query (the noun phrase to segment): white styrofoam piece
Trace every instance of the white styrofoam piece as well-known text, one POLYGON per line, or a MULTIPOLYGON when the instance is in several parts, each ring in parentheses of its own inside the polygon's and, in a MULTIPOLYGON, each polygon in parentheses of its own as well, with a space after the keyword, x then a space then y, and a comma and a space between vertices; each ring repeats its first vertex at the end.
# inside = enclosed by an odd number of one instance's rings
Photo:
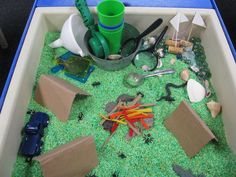
MULTIPOLYGON (((6 177, 11 176, 11 170, 16 159, 17 153, 21 139, 20 133, 24 123, 24 119, 31 96, 35 77, 44 41, 45 35, 48 31, 60 31, 65 20, 73 13, 78 13, 76 8, 72 7, 48 7, 44 8, 38 8, 36 9, 30 26, 25 39, 8 91, 0 116, 0 177, 6 177)), ((204 45, 209 66, 211 70, 213 84, 219 99, 219 102, 223 105, 222 116, 225 130, 228 143, 233 151, 236 152, 236 128, 236 117, 235 101, 236 95, 236 66, 225 36, 219 21, 215 12, 213 9, 191 9, 157 8, 132 8, 126 7, 125 21, 134 25, 141 31, 142 31, 157 18, 163 18, 164 22, 160 28, 151 34, 159 34, 166 24, 168 26, 169 21, 176 13, 181 12, 185 14, 188 18, 192 18, 197 10, 206 22, 207 26, 206 31, 199 30, 193 31, 193 34, 198 34, 201 36, 203 47, 204 45)), ((91 8, 94 13, 96 8, 91 8)), ((181 24, 180 31, 181 32, 182 25, 181 24)))
POLYGON ((190 101, 194 103, 202 101, 205 97, 206 94, 205 89, 202 85, 195 80, 193 79, 189 79, 187 83, 187 90, 188 96, 190 101))

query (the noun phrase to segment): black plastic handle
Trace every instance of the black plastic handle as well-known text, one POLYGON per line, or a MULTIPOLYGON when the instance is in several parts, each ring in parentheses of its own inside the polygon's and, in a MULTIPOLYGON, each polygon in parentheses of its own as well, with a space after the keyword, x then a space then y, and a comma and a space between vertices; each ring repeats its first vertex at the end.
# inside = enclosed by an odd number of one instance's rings
POLYGON ((157 47, 162 40, 168 29, 168 26, 165 26, 165 27, 157 39, 154 45, 154 49, 157 47))
POLYGON ((135 39, 138 41, 139 41, 144 37, 155 30, 157 28, 162 24, 163 20, 163 19, 160 18, 158 19, 154 22, 142 33, 135 39))

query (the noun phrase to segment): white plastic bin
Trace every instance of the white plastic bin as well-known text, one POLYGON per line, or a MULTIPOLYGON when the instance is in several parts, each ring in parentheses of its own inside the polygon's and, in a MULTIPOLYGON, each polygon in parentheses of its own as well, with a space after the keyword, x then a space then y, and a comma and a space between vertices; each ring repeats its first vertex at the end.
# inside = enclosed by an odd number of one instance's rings
MULTIPOLYGON (((78 13, 74 7, 58 7, 54 8, 51 7, 47 8, 36 8, 35 12, 23 45, 4 104, 0 116, 0 177, 10 176, 14 162, 15 162, 21 138, 21 130, 24 124, 24 118, 32 93, 35 76, 44 42, 45 34, 50 31, 60 31, 61 28, 65 20, 73 13, 78 13)), ((163 26, 167 24, 172 17, 178 12, 182 12, 191 18, 198 10, 206 21, 207 26, 206 30, 198 31, 202 40, 202 43, 205 48, 207 59, 212 75, 212 81, 220 102, 222 103, 223 107, 222 117, 224 123, 224 127, 228 143, 232 150, 236 153, 236 111, 235 107, 236 95, 236 67, 233 56, 231 52, 222 28, 215 12, 213 9, 183 9, 161 8, 150 8, 132 7, 126 9, 125 21, 134 25, 141 31, 157 18, 163 18, 164 22, 163 26)), ((90 9, 95 13, 95 8, 90 9)))

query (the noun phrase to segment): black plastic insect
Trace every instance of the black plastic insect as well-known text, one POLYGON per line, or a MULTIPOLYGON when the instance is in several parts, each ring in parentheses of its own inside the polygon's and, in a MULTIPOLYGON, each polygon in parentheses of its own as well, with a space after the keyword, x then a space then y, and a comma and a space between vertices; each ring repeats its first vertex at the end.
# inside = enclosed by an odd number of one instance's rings
POLYGON ((30 115, 34 114, 36 111, 34 110, 28 109, 27 114, 30 115))
POLYGON ((152 143, 154 139, 151 135, 152 134, 145 134, 143 138, 144 142, 147 144, 152 143))
POLYGON ((112 177, 118 177, 118 173, 116 172, 115 171, 112 175, 112 177))
POLYGON ((101 83, 97 81, 93 82, 92 85, 93 87, 97 87, 97 86, 101 85, 101 83))
POLYGON ((126 158, 126 155, 124 153, 120 152, 119 151, 118 156, 122 159, 126 158))
POLYGON ((186 86, 187 84, 187 82, 186 82, 180 85, 176 85, 172 83, 167 83, 165 87, 167 95, 165 96, 163 96, 156 100, 157 102, 163 100, 164 99, 166 101, 170 102, 170 103, 176 100, 171 96, 171 92, 170 89, 171 87, 176 88, 181 88, 186 86))
POLYGON ((83 120, 84 116, 85 115, 81 112, 79 112, 78 117, 78 121, 79 121, 83 120))

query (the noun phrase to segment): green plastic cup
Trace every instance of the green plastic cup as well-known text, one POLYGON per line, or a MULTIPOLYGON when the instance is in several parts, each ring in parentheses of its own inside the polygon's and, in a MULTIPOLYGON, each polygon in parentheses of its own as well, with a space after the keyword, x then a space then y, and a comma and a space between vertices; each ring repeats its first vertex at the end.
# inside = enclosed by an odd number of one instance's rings
POLYGON ((97 7, 99 23, 105 26, 110 27, 114 27, 122 23, 123 23, 125 7, 123 3, 117 0, 105 0, 101 2, 100 2, 97 7))
POLYGON ((123 26, 119 29, 115 31, 109 31, 105 30, 99 26, 99 30, 103 35, 107 41, 109 46, 110 52, 110 54, 117 54, 119 51, 121 46, 121 42, 122 36, 124 25, 121 25, 123 26))
POLYGON ((109 44, 110 54, 117 54, 120 49, 120 45, 122 37, 122 34, 124 26, 124 13, 125 7, 121 1, 117 0, 103 0, 105 1, 100 2, 97 7, 98 15, 98 27, 101 34, 105 37, 109 44))

